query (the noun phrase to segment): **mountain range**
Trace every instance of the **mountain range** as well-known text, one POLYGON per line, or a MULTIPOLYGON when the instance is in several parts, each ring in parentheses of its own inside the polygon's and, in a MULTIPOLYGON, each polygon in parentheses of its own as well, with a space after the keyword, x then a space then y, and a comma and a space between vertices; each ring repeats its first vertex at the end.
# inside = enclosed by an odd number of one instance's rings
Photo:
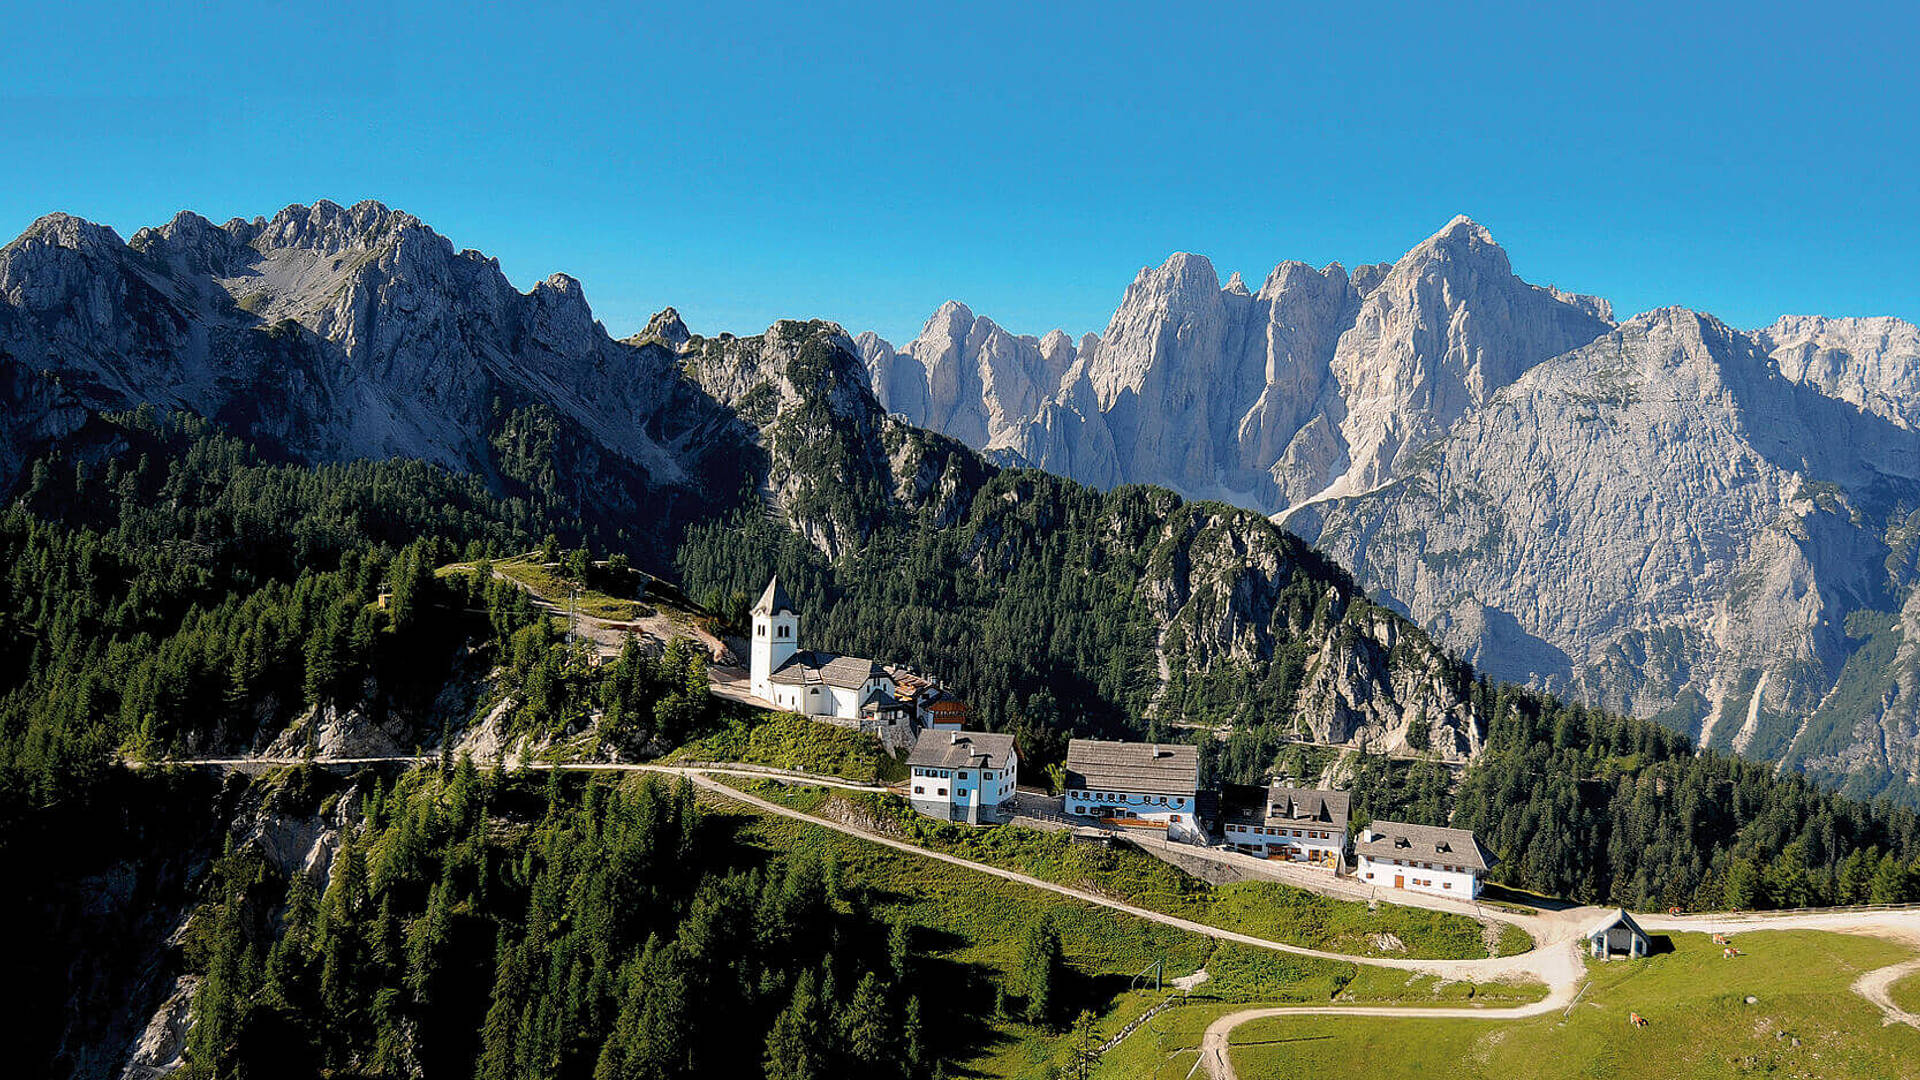
POLYGON ((1912 794, 1920 775, 1920 594, 1915 590, 1920 514, 1920 329, 1895 318, 1787 317, 1762 330, 1734 330, 1709 315, 1672 307, 1617 321, 1607 301, 1521 281, 1487 229, 1460 216, 1391 265, 1279 264, 1255 292, 1235 273, 1223 286, 1207 258, 1183 252, 1137 274, 1102 334, 1018 336, 957 302, 941 306, 915 340, 898 349, 871 333, 856 338, 879 401, 911 422, 949 433, 1005 462, 1033 465, 1103 487, 1142 482, 1264 511, 1351 569, 1367 589, 1487 673, 1669 724, 1701 741, 1803 770, 1859 795, 1912 794))
POLYGON ((905 659, 928 671, 969 672, 980 715, 995 725, 1026 725, 1035 740, 1061 738, 1061 728, 1137 732, 1154 722, 1179 725, 1189 696, 1256 726, 1285 717, 1290 734, 1393 752, 1417 746, 1457 763, 1479 750, 1484 724, 1469 702, 1471 674, 1393 613, 1359 600, 1350 577, 1255 511, 1189 504, 1170 491, 1110 500, 1066 479, 1004 472, 957 440, 887 413, 873 393, 857 343, 832 322, 783 320, 759 335, 694 335, 669 307, 636 336, 615 341, 593 317, 578 281, 556 274, 519 293, 486 255, 459 250, 416 218, 369 201, 348 207, 326 202, 218 225, 189 212, 123 241, 110 227, 50 214, 0 251, 0 491, 40 486, 27 467, 51 451, 87 465, 126 452, 108 415, 146 407, 197 412, 279 459, 312 463, 407 457, 484 478, 490 488, 677 578, 690 528, 744 534, 771 520, 804 550, 730 547, 698 584, 718 596, 761 585, 773 566, 818 586, 801 602, 814 626, 832 626, 836 597, 858 606, 895 546, 952 544, 916 585, 932 595, 875 595, 872 610, 933 621, 936 628, 840 620, 820 644, 905 659), (984 663, 973 619, 1068 617, 1058 586, 1017 612, 1005 582, 1056 556, 1067 521, 1089 538, 1070 555, 1085 562, 1087 601, 1119 612, 1126 630, 1102 656, 1082 658, 1093 638, 1058 627, 1049 646, 1009 646, 984 663))

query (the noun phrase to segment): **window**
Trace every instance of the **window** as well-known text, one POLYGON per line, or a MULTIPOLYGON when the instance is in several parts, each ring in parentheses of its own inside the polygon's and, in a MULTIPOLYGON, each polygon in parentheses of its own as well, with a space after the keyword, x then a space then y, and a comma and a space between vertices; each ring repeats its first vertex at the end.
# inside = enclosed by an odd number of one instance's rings
POLYGON ((939 796, 945 796, 948 794, 948 790, 945 788, 939 788, 936 793, 939 796))
POLYGON ((1451 889, 1451 882, 1443 882, 1442 887, 1446 889, 1451 889))
POLYGON ((1083 805, 1076 805, 1072 807, 1072 812, 1077 815, 1083 815, 1086 813, 1086 809, 1083 805))
POLYGON ((1182 821, 1182 816, 1178 814, 1172 814, 1169 819, 1171 823, 1178 823, 1182 821))
POLYGON ((766 637, 766 626, 762 624, 755 627, 757 636, 762 637, 766 637))
POLYGON ((924 794, 924 788, 920 785, 915 785, 912 790, 915 795, 924 794))

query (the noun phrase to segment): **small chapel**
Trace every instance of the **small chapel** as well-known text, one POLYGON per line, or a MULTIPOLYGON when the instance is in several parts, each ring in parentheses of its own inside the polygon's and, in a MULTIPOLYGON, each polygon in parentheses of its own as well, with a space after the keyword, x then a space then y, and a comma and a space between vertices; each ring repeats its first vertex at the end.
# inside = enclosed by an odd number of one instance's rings
POLYGON ((854 720, 873 717, 876 711, 911 713, 912 705, 899 699, 893 676, 874 660, 799 648, 799 616, 777 576, 771 580, 752 611, 750 692, 777 707, 804 715, 854 720))

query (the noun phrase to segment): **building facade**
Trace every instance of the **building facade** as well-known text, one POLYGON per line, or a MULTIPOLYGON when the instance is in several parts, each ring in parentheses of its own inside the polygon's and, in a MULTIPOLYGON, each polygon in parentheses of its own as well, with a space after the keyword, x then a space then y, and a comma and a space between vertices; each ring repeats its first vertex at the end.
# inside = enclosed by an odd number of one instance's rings
POLYGON ((920 733, 909 756, 909 803, 919 812, 945 820, 982 824, 1005 820, 1018 783, 1019 751, 1013 736, 995 733, 927 730, 920 733))
POLYGON ((806 715, 858 721, 869 704, 895 696, 893 676, 872 660, 799 648, 799 622, 797 612, 777 578, 772 579, 752 612, 750 648, 750 692, 778 708, 806 715))
POLYGON ((1260 857, 1303 863, 1337 873, 1345 868, 1350 797, 1346 792, 1297 788, 1275 784, 1267 788, 1229 785, 1222 792, 1220 822, 1225 842, 1238 851, 1260 857))
POLYGON ((1199 769, 1197 748, 1189 745, 1116 742, 1076 739, 1069 743, 1065 766, 1066 778, 1064 808, 1070 819, 1080 819, 1161 831, 1168 839, 1197 844, 1207 843, 1207 830, 1199 815, 1198 783, 1199 769))
POLYGON ((1383 821, 1374 821, 1361 831, 1355 845, 1357 879, 1379 888, 1405 889, 1470 900, 1479 896, 1484 876, 1497 861, 1468 830, 1383 821))

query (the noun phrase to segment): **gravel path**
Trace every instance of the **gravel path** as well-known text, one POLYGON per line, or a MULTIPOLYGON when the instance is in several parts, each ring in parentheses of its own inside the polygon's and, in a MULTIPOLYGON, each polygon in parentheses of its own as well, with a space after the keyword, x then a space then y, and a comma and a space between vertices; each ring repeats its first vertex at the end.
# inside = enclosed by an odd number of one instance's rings
MULTIPOLYGON (((1582 965, 1577 937, 1587 918, 1605 909, 1587 908, 1563 913, 1556 925, 1573 927, 1572 934, 1524 956, 1543 960, 1556 953, 1564 958, 1567 968, 1543 962, 1541 973, 1552 989, 1546 1000, 1525 1006, 1481 1009, 1459 1008, 1302 1006, 1253 1008, 1224 1015, 1209 1025, 1203 1036, 1199 1060, 1213 1080, 1238 1080, 1229 1055, 1231 1032, 1244 1023, 1281 1016, 1327 1015, 1488 1020, 1518 1020, 1565 1008, 1576 994, 1582 965)), ((1635 916, 1645 931, 1737 934, 1745 932, 1812 930, 1882 937, 1920 946, 1920 910, 1870 912, 1848 911, 1771 915, 1635 916)), ((1920 958, 1868 971, 1853 983, 1850 989, 1881 1010, 1884 1024, 1906 1023, 1920 1029, 1920 1017, 1900 1009, 1890 998, 1890 987, 1909 974, 1920 972, 1920 958)))

